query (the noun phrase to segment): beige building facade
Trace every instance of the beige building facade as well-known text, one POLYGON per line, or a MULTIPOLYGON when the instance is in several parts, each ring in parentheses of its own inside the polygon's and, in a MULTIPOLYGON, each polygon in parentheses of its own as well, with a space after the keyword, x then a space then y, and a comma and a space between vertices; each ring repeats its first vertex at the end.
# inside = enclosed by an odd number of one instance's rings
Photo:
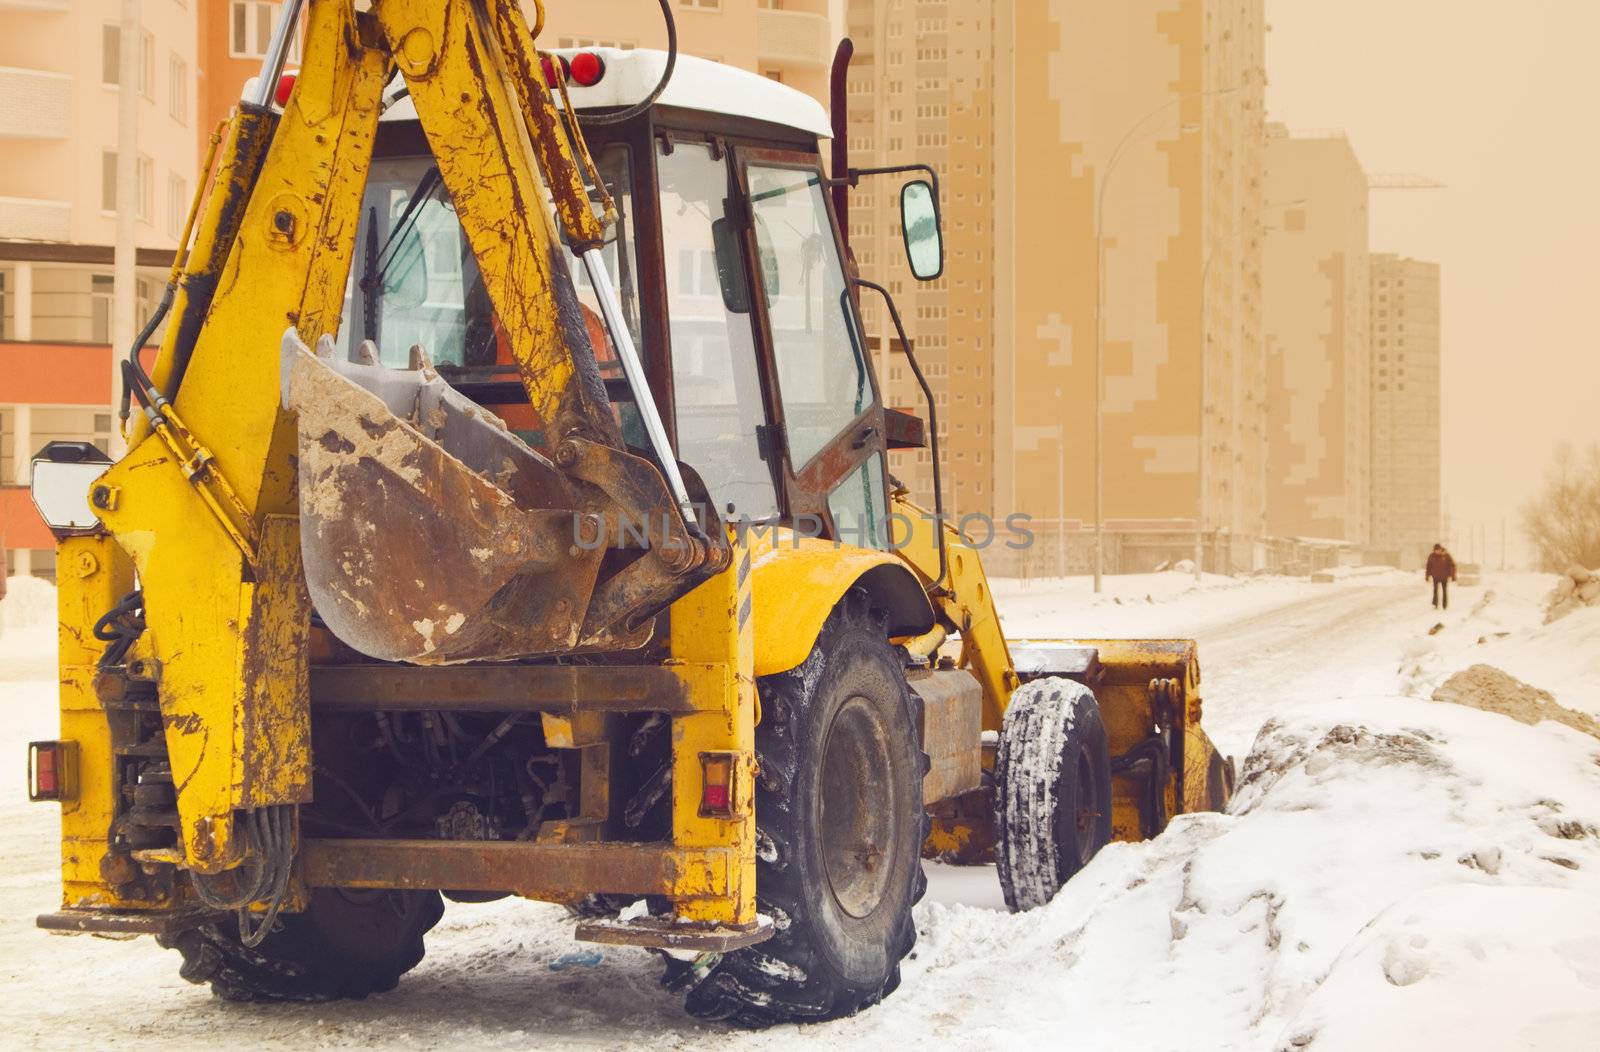
MULTIPOLYGON (((1262 527, 1265 417, 1261 258, 1264 26, 1261 0, 1135 0, 1127 3, 850 0, 846 29, 858 48, 850 80, 852 164, 926 161, 941 171, 948 263, 941 283, 915 288, 900 260, 893 185, 871 189, 851 216, 851 234, 863 271, 896 291, 917 352, 940 400, 945 490, 958 512, 1029 515, 1037 543, 1023 552, 993 551, 988 560, 1013 573, 1084 572, 1094 547, 1098 231, 1104 234, 1104 506, 1111 569, 1138 570, 1192 551, 1198 522, 1219 568, 1249 566, 1262 527)), ((908 369, 891 354, 886 371, 891 403, 919 406, 908 369)), ((919 494, 928 488, 926 453, 901 453, 890 467, 919 494)), ((882 318, 869 316, 869 331, 882 335, 882 318)))
POLYGON ((1265 241, 1264 306, 1268 375, 1268 530, 1275 535, 1366 543, 1370 532, 1371 456, 1371 300, 1368 243, 1368 180, 1347 138, 1340 132, 1291 133, 1280 124, 1269 126, 1266 150, 1266 186, 1273 213, 1265 241))
POLYGON ((0 374, 8 378, 0 384, 0 546, 9 549, 7 573, 53 574, 54 547, 27 498, 31 456, 50 439, 85 440, 106 448, 111 436, 110 389, 113 280, 112 253, 116 222, 119 85, 126 76, 137 90, 138 149, 135 192, 137 258, 135 311, 145 317, 158 297, 195 185, 197 0, 143 0, 138 62, 131 71, 121 68, 121 5, 115 0, 0 0, 0 374))
MULTIPOLYGON (((838 37, 836 7, 840 0, 671 0, 682 52, 757 72, 790 85, 826 103, 831 59, 838 37)), ((538 40, 541 47, 564 48, 591 46, 665 48, 665 28, 656 5, 630 0, 585 0, 581 3, 546 3, 546 25, 538 40)))
POLYGON ((1442 516, 1440 482, 1440 265, 1390 254, 1373 254, 1370 265, 1372 346, 1371 546, 1407 569, 1420 569, 1432 544, 1441 539, 1442 516))

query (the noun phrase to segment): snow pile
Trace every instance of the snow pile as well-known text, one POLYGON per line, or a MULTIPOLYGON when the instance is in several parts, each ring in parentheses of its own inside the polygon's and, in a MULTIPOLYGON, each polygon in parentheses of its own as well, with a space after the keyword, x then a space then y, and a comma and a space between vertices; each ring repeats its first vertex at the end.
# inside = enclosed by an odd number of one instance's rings
POLYGON ((1508 716, 1522 723, 1531 725, 1548 720, 1558 722, 1596 738, 1600 738, 1600 720, 1560 706, 1550 692, 1527 684, 1493 666, 1479 663, 1452 675, 1431 695, 1434 701, 1453 703, 1508 716))
POLYGON ((0 603, 0 639, 5 643, 0 648, 0 684, 27 679, 55 681, 56 677, 57 622, 56 589, 50 582, 29 576, 11 576, 6 580, 7 591, 0 603))
POLYGON ((1548 575, 1502 575, 1462 617, 1451 612, 1436 635, 1415 634, 1400 645, 1400 692, 1421 699, 1431 698, 1450 676, 1472 665, 1488 665, 1550 694, 1564 706, 1600 718, 1600 605, 1578 609, 1553 622, 1546 620, 1545 603, 1552 578, 1548 575))
POLYGON ((1045 909, 1013 916, 968 907, 929 905, 919 915, 922 939, 901 990, 881 1007, 830 1029, 829 1040, 856 1038, 903 1045, 955 1037, 975 1047, 1314 1049, 1552 1047, 1582 1046, 1600 1027, 1600 750, 1593 739, 1552 723, 1530 726, 1458 706, 1387 698, 1341 702, 1337 711, 1269 722, 1258 736, 1230 814, 1182 816, 1154 842, 1111 845, 1045 909))
POLYGON ((4 598, 0 600, 0 628, 29 628, 55 625, 57 614, 56 587, 49 582, 32 576, 12 576, 7 578, 4 598))
POLYGON ((1553 622, 1579 609, 1600 606, 1600 574, 1575 564, 1563 574, 1558 576, 1554 588, 1548 597, 1547 622, 1553 622))

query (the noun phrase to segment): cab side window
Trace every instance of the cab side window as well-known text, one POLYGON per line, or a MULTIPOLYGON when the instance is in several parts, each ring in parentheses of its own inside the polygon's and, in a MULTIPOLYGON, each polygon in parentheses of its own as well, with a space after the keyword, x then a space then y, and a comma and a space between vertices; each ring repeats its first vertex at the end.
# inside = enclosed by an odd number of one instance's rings
POLYGON ((859 344, 852 330, 845 281, 823 195, 820 174, 814 169, 784 168, 752 164, 746 170, 761 274, 758 283, 766 300, 791 464, 797 473, 873 403, 873 390, 859 344))
POLYGON ((773 473, 762 453, 765 419, 751 313, 738 295, 728 293, 719 279, 717 231, 726 230, 725 203, 730 194, 727 161, 714 159, 708 146, 683 141, 657 155, 663 256, 669 268, 676 268, 668 281, 670 339, 679 458, 701 476, 719 513, 761 521, 777 516, 779 509, 773 473))

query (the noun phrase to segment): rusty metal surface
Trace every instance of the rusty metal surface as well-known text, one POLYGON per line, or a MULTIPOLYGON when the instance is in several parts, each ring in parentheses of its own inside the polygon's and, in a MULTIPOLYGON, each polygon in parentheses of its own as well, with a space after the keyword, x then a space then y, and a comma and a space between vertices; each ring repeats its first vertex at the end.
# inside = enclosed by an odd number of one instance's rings
POLYGON ((673 896, 678 900, 712 893, 735 860, 732 848, 675 849, 669 844, 589 843, 554 843, 503 841, 438 841, 383 839, 313 839, 303 841, 299 862, 301 879, 310 887, 437 889, 508 892, 530 898, 554 901, 572 901, 593 893, 673 896))
POLYGON ((216 912, 189 909, 175 910, 118 910, 67 908, 56 912, 39 915, 36 919, 37 928, 57 932, 103 934, 138 934, 169 935, 216 921, 227 916, 216 912))
POLYGON ((982 773, 981 750, 982 689, 978 680, 967 670, 917 672, 908 676, 908 685, 922 700, 922 743, 930 763, 923 782, 923 799, 928 805, 979 787, 982 773))
POLYGON ((1060 641, 1031 640, 1007 640, 1014 668, 1020 680, 1025 683, 1035 679, 1051 676, 1060 676, 1075 680, 1093 688, 1102 678, 1098 649, 1092 646, 1060 641))
POLYGON ((1197 646, 1193 640, 1169 639, 1081 640, 1038 641, 1078 645, 1096 648, 1107 683, 1145 686, 1152 678, 1167 678, 1198 683, 1199 677, 1197 646))
POLYGON ((247 590, 252 613, 243 623, 240 641, 239 689, 234 719, 236 783, 234 795, 242 808, 251 809, 289 803, 308 803, 311 799, 311 737, 307 659, 311 606, 301 562, 297 524, 292 517, 267 516, 261 530, 256 582, 247 590))
POLYGON ((599 919, 580 922, 575 929, 575 940, 603 944, 626 945, 707 953, 722 953, 761 943, 772 937, 777 928, 771 923, 737 927, 716 924, 683 924, 671 918, 644 917, 635 920, 599 919))
POLYGON ((604 552, 575 544, 570 491, 550 463, 449 387, 430 367, 402 370, 339 361, 329 340, 312 356, 290 331, 283 348, 288 407, 298 412, 301 545, 315 606, 331 631, 347 644, 372 657, 430 664, 461 660, 523 657, 571 650, 604 552))
POLYGON ((485 6, 524 119, 537 162, 553 199, 555 210, 567 239, 579 250, 600 245, 605 239, 605 230, 592 207, 579 166, 568 144, 568 133, 544 77, 534 39, 520 6, 512 0, 488 0, 485 6))
POLYGON ((962 795, 941 801, 929 807, 930 832, 923 846, 923 857, 957 865, 993 865, 995 861, 996 835, 993 785, 986 780, 985 784, 962 795))
POLYGON ((474 665, 415 667, 392 665, 314 666, 311 671, 311 701, 317 709, 374 710, 597 712, 656 711, 675 714, 695 711, 685 681, 670 668, 657 665, 474 665))

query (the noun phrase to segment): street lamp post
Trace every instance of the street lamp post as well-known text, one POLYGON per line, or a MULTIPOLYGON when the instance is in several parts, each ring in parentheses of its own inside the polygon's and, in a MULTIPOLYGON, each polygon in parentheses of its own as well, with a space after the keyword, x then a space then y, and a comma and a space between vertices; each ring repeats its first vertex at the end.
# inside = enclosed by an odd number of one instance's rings
POLYGON ((1194 546, 1194 573, 1196 582, 1203 580, 1204 533, 1208 507, 1208 497, 1207 394, 1209 335, 1208 313, 1209 299, 1209 272, 1217 254, 1214 244, 1208 251, 1201 277, 1200 343, 1198 364, 1197 485, 1196 524, 1194 546))
MULTIPOLYGON (((1057 577, 1066 578, 1067 548, 1065 521, 1065 448, 1064 421, 1058 420, 1056 439, 1057 465, 1056 479, 1057 484, 1057 577)), ((1058 388, 1057 397, 1059 403, 1060 393, 1058 388)))
MULTIPOLYGON (((1224 95, 1240 90, 1242 84, 1233 87, 1181 94, 1160 105, 1134 122, 1113 149, 1098 187, 1094 226, 1097 262, 1094 427, 1095 494, 1094 499, 1096 546, 1093 588, 1097 594, 1102 590, 1104 565, 1104 392, 1105 313, 1106 291, 1106 249, 1104 235, 1104 207, 1107 188, 1120 160, 1138 132, 1151 120, 1188 99, 1224 95)), ((1184 126, 1184 131, 1194 130, 1196 126, 1184 126)))

